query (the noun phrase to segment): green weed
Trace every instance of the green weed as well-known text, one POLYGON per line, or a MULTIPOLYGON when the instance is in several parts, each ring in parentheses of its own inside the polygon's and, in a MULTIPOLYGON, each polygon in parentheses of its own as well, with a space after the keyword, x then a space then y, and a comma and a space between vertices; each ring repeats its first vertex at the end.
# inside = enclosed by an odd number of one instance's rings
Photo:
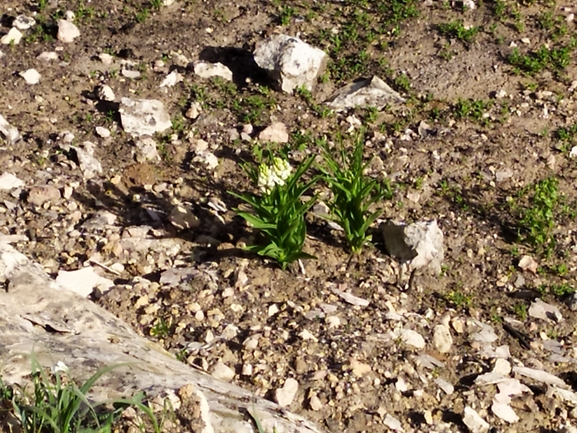
POLYGON ((355 138, 354 149, 350 152, 346 151, 341 141, 340 149, 331 149, 326 142, 322 145, 324 164, 320 168, 324 175, 324 179, 331 189, 332 198, 328 205, 331 211, 331 217, 337 224, 343 228, 347 242, 353 254, 359 254, 365 244, 371 240, 371 236, 367 232, 372 223, 381 215, 382 208, 369 213, 370 207, 384 198, 392 199, 392 190, 388 184, 383 184, 366 176, 364 172, 370 161, 363 162, 364 132, 360 131, 355 138))
POLYGON ((438 27, 439 31, 443 36, 456 39, 462 42, 469 43, 473 42, 481 28, 472 26, 470 27, 465 26, 463 22, 457 20, 449 23, 441 24, 438 27))

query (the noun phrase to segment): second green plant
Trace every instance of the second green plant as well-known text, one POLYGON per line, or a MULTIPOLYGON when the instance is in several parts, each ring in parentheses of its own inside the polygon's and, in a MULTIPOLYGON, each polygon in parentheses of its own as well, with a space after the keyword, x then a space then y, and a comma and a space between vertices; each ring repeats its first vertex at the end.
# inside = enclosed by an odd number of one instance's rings
POLYGON ((382 214, 382 209, 370 210, 373 205, 383 199, 392 199, 392 192, 390 187, 387 183, 383 184, 375 179, 365 175, 365 170, 371 161, 363 162, 364 134, 361 130, 356 136, 353 151, 347 151, 341 142, 340 149, 331 149, 326 142, 322 145, 324 164, 321 169, 324 174, 324 179, 332 191, 332 198, 328 204, 331 213, 331 217, 344 231, 347 242, 353 254, 359 254, 365 244, 371 240, 371 236, 368 232, 369 227, 382 214))

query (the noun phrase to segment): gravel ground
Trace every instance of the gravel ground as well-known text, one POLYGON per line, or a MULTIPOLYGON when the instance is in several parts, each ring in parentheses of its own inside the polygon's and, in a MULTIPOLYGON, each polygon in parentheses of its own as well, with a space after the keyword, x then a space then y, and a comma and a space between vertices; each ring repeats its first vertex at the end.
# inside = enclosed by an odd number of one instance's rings
MULTIPOLYGON (((53 275, 89 266, 115 284, 92 295, 94 300, 185 361, 317 422, 329 432, 577 432, 577 398, 574 303, 577 242, 575 211, 577 169, 576 54, 575 8, 559 2, 444 2, 403 0, 389 1, 178 1, 168 6, 143 1, 69 2, 56 0, 34 4, 3 0, 0 36, 7 34, 20 14, 36 19, 20 41, 0 45, 0 114, 19 131, 20 139, 0 141, 0 234, 53 275), (418 272, 409 287, 397 261, 388 255, 377 223, 372 242, 351 264, 342 233, 314 214, 309 215, 306 251, 317 256, 285 271, 243 250, 257 235, 231 210, 240 204, 229 192, 253 191, 240 165, 268 145, 258 140, 259 132, 276 121, 286 125, 289 142, 269 145, 296 163, 317 152, 316 139, 344 137, 345 144, 362 126, 371 177, 391 182, 395 197, 380 204, 383 221, 412 222, 436 220, 444 234, 444 260, 441 275, 418 272), (254 44, 278 32, 298 37, 323 50, 331 57, 311 96, 274 91, 274 83, 253 63, 254 44), (321 102, 344 84, 376 73, 407 100, 398 109, 330 111, 321 102), (170 129, 147 138, 135 138, 120 119, 121 98, 161 100, 172 124, 170 129), (223 62, 232 72, 233 80, 199 77, 194 61, 223 62), (58 32, 68 10, 80 34, 67 43, 58 32), (182 81, 161 86, 170 73, 182 81)), ((187 431, 186 412, 171 431, 187 431)), ((317 191, 323 198, 328 189, 320 183, 317 191)))

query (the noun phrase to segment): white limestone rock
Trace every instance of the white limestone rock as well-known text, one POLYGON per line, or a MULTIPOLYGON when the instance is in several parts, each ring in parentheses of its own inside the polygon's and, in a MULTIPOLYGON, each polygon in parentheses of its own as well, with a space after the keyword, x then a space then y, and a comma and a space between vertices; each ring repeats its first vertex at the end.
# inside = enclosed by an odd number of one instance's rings
POLYGON ((444 256, 443 234, 441 230, 438 226, 436 220, 431 220, 407 225, 388 222, 381 225, 385 246, 390 255, 397 258, 403 263, 408 263, 411 269, 416 269, 427 268, 437 274, 441 273, 441 267, 444 256))
POLYGON ((388 105, 397 105, 402 104, 407 101, 377 76, 373 76, 372 78, 351 83, 333 93, 326 102, 326 104, 337 111, 358 107, 367 107, 371 106, 381 109, 388 105))
POLYGON ((64 19, 59 19, 57 25, 58 23, 58 28, 57 39, 64 43, 70 43, 74 41, 74 39, 80 36, 80 32, 76 25, 72 22, 64 19))
POLYGON ((194 63, 194 73, 202 78, 210 78, 215 76, 220 77, 228 81, 232 81, 233 77, 232 71, 227 67, 221 63, 212 63, 204 61, 198 61, 194 63))
POLYGON ((283 91, 291 94, 296 87, 302 86, 312 91, 316 78, 325 70, 327 59, 325 52, 310 45, 298 38, 280 34, 276 34, 257 44, 254 54, 254 59, 258 66, 265 70, 283 91))
POLYGON ((23 36, 23 35, 17 28, 13 27, 8 31, 8 33, 1 38, 0 39, 0 43, 5 45, 14 44, 19 44, 23 36))
POLYGON ((134 137, 139 137, 145 135, 151 135, 164 132, 169 129, 172 125, 170 117, 161 101, 152 99, 132 99, 124 97, 121 101, 119 109, 123 129, 128 133, 134 137))

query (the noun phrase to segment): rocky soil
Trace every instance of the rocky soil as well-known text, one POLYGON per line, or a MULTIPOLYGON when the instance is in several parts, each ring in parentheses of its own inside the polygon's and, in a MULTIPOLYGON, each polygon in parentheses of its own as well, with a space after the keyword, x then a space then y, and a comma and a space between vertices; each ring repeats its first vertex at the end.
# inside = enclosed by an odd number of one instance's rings
MULTIPOLYGON (((3 1, 0 5, 0 237, 37 262, 64 285, 91 298, 185 362, 274 401, 331 432, 577 432, 577 386, 574 309, 577 266, 576 180, 577 88, 575 9, 569 3, 528 1, 446 2, 406 0, 366 1, 119 1, 3 1), (342 232, 314 213, 308 216, 307 252, 318 256, 286 271, 242 248, 258 240, 257 233, 231 210, 240 204, 229 192, 256 192, 241 167, 268 148, 288 157, 293 164, 319 152, 318 139, 349 143, 361 131, 372 177, 390 183, 395 197, 380 204, 383 215, 374 228, 373 243, 351 262, 342 232), (262 41, 280 34, 296 36, 327 54, 326 65, 314 78, 312 90, 286 89, 257 65, 252 54, 262 41), (378 225, 388 220, 408 223, 436 220, 444 235, 444 259, 440 274, 418 272, 410 283, 398 260, 388 254, 378 225), (337 110, 324 103, 334 91, 355 80, 375 75, 391 86, 392 97, 384 106, 337 110)), ((188 431, 184 419, 170 431, 188 431)), ((316 192, 327 198, 327 188, 319 183, 316 192)), ((129 430, 126 419, 117 430, 129 430)))

